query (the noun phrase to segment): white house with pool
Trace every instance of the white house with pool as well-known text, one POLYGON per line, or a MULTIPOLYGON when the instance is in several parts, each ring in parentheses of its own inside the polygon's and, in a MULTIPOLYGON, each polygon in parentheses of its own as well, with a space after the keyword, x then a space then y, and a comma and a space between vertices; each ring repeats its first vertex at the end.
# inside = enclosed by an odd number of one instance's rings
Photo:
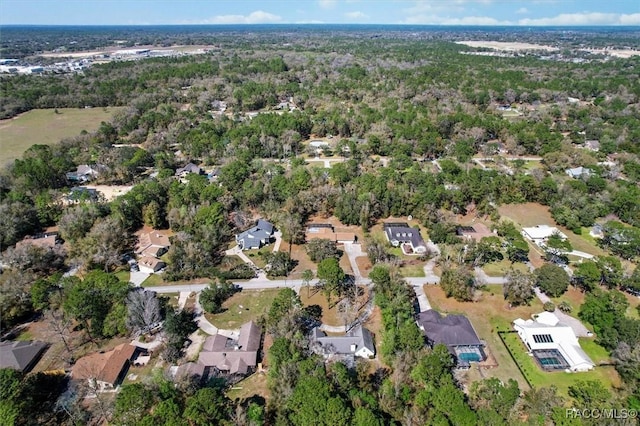
POLYGON ((578 339, 571 327, 560 322, 557 316, 550 312, 543 312, 528 320, 516 319, 513 323, 514 328, 531 354, 542 369, 547 371, 562 370, 575 372, 592 370, 595 365, 589 357, 580 346, 578 339))

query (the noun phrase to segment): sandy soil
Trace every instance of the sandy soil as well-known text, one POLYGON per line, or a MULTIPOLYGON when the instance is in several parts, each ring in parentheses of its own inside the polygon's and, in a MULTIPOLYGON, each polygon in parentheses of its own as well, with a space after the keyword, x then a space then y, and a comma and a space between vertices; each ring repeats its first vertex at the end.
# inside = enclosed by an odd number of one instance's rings
POLYGON ((620 58, 629 58, 633 56, 640 55, 640 50, 632 50, 628 49, 624 50, 604 49, 582 49, 594 54, 603 54, 612 56, 620 58))
POLYGON ((533 44, 529 43, 515 42, 482 41, 475 41, 471 40, 469 41, 458 41, 457 44, 461 44, 477 48, 488 48, 496 50, 507 51, 539 50, 552 51, 559 50, 551 46, 533 44))
POLYGON ((87 188, 96 190, 104 195, 107 201, 111 201, 118 196, 125 194, 131 190, 133 186, 127 186, 105 185, 86 185, 87 188))

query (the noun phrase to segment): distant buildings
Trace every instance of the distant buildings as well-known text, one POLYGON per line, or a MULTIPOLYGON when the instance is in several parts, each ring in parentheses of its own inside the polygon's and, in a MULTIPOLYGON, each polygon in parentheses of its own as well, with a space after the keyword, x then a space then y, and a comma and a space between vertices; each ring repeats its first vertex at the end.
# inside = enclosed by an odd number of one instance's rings
POLYGON ((66 173, 67 180, 71 182, 85 183, 94 179, 98 177, 102 173, 106 170, 105 166, 97 165, 90 165, 84 164, 78 166, 76 172, 70 172, 66 173))
POLYGON ((595 365, 588 355, 583 351, 571 326, 560 323, 556 315, 550 312, 542 312, 533 320, 516 319, 513 323, 514 328, 527 348, 543 370, 555 370, 586 371, 593 369, 595 365))
POLYGON ((312 345, 312 349, 326 357, 334 355, 350 355, 367 359, 371 358, 375 356, 375 347, 373 342, 373 338, 370 331, 360 325, 355 327, 344 336, 328 336, 316 326, 312 331, 310 339, 312 345))
POLYGON ((28 245, 33 245, 44 248, 53 249, 61 242, 57 232, 47 232, 49 233, 39 234, 34 236, 30 236, 26 237, 22 240, 16 243, 16 248, 22 247, 28 245))

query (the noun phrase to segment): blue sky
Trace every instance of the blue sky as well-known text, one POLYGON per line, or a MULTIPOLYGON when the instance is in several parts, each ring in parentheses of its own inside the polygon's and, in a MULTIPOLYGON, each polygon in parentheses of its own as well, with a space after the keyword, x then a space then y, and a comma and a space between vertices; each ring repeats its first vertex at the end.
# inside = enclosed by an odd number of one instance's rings
POLYGON ((82 24, 89 25, 112 24, 118 25, 141 24, 252 24, 275 23, 347 23, 476 25, 518 25, 525 26, 548 25, 640 25, 640 0, 380 0, 148 0, 0 0, 0 24, 82 24))

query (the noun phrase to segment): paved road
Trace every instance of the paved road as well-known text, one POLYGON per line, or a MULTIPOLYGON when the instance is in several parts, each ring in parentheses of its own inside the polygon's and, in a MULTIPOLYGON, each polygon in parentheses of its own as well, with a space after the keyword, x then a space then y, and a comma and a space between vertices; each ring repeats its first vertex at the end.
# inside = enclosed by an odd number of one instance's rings
POLYGON ((358 266, 356 258, 361 256, 365 256, 365 253, 362 251, 361 244, 357 243, 344 243, 343 245, 353 271, 357 284, 360 284, 362 281, 362 276, 358 266))

